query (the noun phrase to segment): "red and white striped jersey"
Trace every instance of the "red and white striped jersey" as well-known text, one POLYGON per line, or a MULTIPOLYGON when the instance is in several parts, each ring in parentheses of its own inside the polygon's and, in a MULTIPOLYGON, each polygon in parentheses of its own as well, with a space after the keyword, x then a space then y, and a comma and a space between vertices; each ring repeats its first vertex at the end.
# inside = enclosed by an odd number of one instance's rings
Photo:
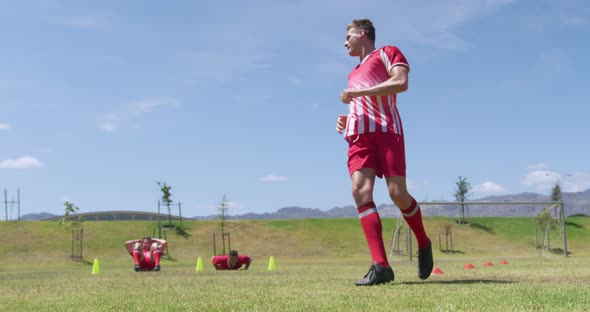
MULTIPOLYGON (((363 96, 354 98, 349 104, 349 111, 346 129, 344 136, 347 137, 364 133, 381 132, 386 132, 404 135, 400 115, 397 109, 396 94, 384 96, 363 96)), ((409 65, 405 57, 397 47, 391 46, 385 46, 372 52, 358 65, 353 69, 348 78, 348 89, 365 89, 382 83, 390 78, 389 72, 395 66, 401 65, 409 68, 409 65)))

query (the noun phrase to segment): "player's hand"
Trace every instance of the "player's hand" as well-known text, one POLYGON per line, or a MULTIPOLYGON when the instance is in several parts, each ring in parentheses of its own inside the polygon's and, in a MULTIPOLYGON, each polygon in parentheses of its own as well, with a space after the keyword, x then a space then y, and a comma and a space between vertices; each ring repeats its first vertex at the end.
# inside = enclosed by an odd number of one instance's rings
POLYGON ((345 127, 346 127, 347 119, 348 116, 346 115, 339 115, 337 119, 336 131, 341 134, 345 127))
POLYGON ((345 104, 349 104, 351 102, 352 98, 351 94, 351 90, 347 89, 343 91, 340 96, 341 101, 345 104))

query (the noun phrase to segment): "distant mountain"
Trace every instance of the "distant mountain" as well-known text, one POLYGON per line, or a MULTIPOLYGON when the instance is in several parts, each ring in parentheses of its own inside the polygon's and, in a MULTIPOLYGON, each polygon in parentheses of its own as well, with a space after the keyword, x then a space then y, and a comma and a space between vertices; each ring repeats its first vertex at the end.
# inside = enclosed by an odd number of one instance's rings
MULTIPOLYGON (((532 204, 525 204, 523 205, 473 205, 469 206, 469 216, 475 217, 478 216, 533 216, 548 205, 532 204)), ((562 193, 566 215, 583 214, 590 215, 590 189, 583 192, 569 193, 562 193)), ((534 193, 521 193, 519 194, 497 196, 492 196, 471 200, 479 202, 547 202, 551 201, 551 197, 534 193)), ((432 216, 445 216, 458 217, 459 211, 457 206, 449 205, 423 205, 423 215, 432 216)))
POLYGON ((31 221, 42 220, 57 217, 59 216, 49 213, 43 212, 41 213, 32 213, 21 216, 21 220, 26 220, 31 221))
MULTIPOLYGON (((227 219, 236 220, 264 220, 287 219, 324 218, 353 218, 358 217, 355 206, 334 207, 328 210, 323 210, 316 208, 288 207, 280 208, 276 212, 266 213, 248 213, 240 215, 229 215, 227 219)), ((470 217, 489 216, 514 217, 519 216, 535 216, 544 206, 542 205, 474 205, 470 206, 468 212, 470 217)), ((583 192, 569 193, 563 192, 566 215, 584 214, 590 216, 590 189, 583 192)), ((550 201, 550 196, 533 193, 522 193, 513 195, 491 196, 469 200, 479 202, 522 202, 533 201, 537 202, 550 201)), ((448 205, 432 204, 432 202, 424 202, 421 207, 423 216, 437 216, 458 217, 459 213, 458 207, 454 205, 448 205)), ((377 207, 381 217, 387 218, 400 216, 398 208, 392 204, 382 204, 377 207)), ((32 213, 21 216, 21 220, 44 220, 60 216, 43 212, 41 213, 32 213)), ((208 216, 198 216, 190 218, 196 220, 217 220, 217 214, 208 216)))
MULTIPOLYGON (((227 219, 240 220, 260 220, 283 219, 324 218, 349 218, 358 217, 355 206, 345 206, 343 207, 335 207, 328 210, 321 210, 317 208, 287 207, 282 208, 272 213, 250 213, 239 215, 230 215, 227 219)), ((487 216, 517 217, 518 216, 534 216, 545 206, 537 204, 526 204, 524 205, 470 205, 468 212, 470 217, 487 216)), ((582 214, 590 215, 590 189, 583 192, 569 193, 563 193, 566 215, 582 214)), ((535 193, 521 193, 512 195, 492 196, 469 200, 479 202, 549 202, 551 197, 535 193)), ((437 216, 458 217, 459 213, 459 208, 455 205, 441 205, 424 202, 421 208, 423 216, 437 216)), ((399 210, 394 204, 382 204, 377 207, 381 217, 399 217, 399 210)), ((218 218, 217 214, 203 217, 192 217, 196 220, 213 220, 218 218)))

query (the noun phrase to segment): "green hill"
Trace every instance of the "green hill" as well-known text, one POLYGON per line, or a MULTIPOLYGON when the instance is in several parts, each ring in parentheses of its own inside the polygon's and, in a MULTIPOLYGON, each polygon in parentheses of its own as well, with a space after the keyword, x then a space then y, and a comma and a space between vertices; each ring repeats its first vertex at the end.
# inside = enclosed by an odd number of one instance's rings
MULTIPOLYGON (((226 231, 231 233, 231 247, 256 259, 267 259, 272 255, 284 262, 289 261, 304 262, 312 257, 314 261, 325 259, 369 259, 369 252, 357 218, 347 219, 311 219, 232 221, 227 222, 226 231)), ((470 225, 456 225, 453 218, 439 217, 426 217, 425 226, 434 244, 435 257, 453 259, 491 257, 536 257, 540 253, 535 247, 535 224, 531 218, 473 218, 470 225), (454 253, 443 253, 439 252, 438 233, 444 230, 445 225, 451 225, 454 253)), ((39 266, 56 266, 71 265, 72 230, 59 226, 57 221, 0 222, 0 235, 3 239, 0 249, 0 271, 39 266)), ((128 264, 131 260, 123 245, 124 241, 154 234, 156 222, 144 221, 86 221, 84 225, 83 255, 87 262, 99 257, 101 264, 128 264)), ((186 239, 172 231, 166 232, 171 259, 167 265, 178 265, 193 264, 199 256, 206 261, 213 255, 212 233, 218 230, 218 221, 185 221, 190 236, 186 239)), ((590 217, 568 217, 567 222, 568 247, 572 257, 589 255, 590 217)), ((391 249, 392 235, 397 219, 383 219, 384 239, 388 253, 391 249)), ((561 233, 552 234, 552 247, 561 247, 561 233)), ((221 248, 218 233, 218 254, 221 248)), ((548 252, 543 255, 553 256, 548 252)))

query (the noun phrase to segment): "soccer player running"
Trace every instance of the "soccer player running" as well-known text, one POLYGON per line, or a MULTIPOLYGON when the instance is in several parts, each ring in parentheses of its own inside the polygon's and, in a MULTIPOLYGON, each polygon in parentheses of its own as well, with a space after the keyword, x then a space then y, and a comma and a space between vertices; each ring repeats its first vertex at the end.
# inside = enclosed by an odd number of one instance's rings
POLYGON ((349 105, 349 114, 338 116, 336 130, 340 133, 344 132, 344 137, 349 144, 348 155, 348 166, 352 184, 352 194, 356 204, 361 224, 371 252, 373 263, 364 278, 356 283, 357 286, 367 286, 393 282, 394 273, 388 262, 382 236, 382 224, 373 199, 373 191, 376 176, 385 178, 390 197, 398 208, 416 237, 418 244, 418 278, 427 279, 432 272, 433 262, 431 242, 424 230, 420 208, 416 201, 407 191, 404 137, 400 115, 397 109, 397 94, 407 90, 409 65, 405 57, 397 47, 387 46, 375 49, 375 29, 370 19, 358 19, 347 25, 346 41, 344 45, 347 49, 350 56, 359 58, 360 63, 349 73, 348 86, 340 95, 342 102, 349 105))

